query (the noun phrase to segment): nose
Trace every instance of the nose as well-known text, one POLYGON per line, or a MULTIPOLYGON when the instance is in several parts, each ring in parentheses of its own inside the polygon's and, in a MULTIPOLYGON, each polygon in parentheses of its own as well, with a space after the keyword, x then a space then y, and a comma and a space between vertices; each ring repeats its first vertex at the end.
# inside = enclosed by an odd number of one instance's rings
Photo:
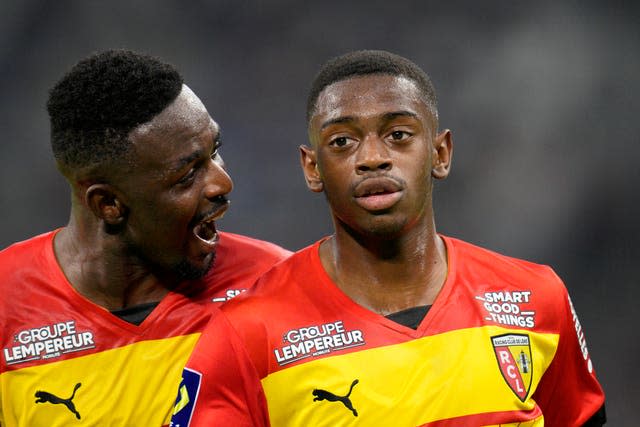
POLYGON ((356 156, 356 169, 359 174, 381 170, 390 170, 392 167, 392 160, 388 148, 383 140, 376 136, 369 137, 366 137, 361 143, 356 156))
POLYGON ((227 173, 224 167, 224 164, 221 159, 211 159, 207 166, 204 189, 205 198, 211 199, 228 194, 233 190, 233 183, 230 177, 227 173))

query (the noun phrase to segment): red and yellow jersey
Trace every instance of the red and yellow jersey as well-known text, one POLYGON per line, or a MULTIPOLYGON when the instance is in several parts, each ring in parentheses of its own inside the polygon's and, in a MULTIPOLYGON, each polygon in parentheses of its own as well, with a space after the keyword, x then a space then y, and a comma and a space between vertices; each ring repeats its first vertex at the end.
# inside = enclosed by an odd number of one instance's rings
POLYGON ((170 292, 139 326, 126 322, 78 294, 69 283, 57 263, 53 250, 54 231, 11 246, 0 253, 0 339, 2 347, 0 361, 0 425, 4 427, 63 426, 155 426, 168 425, 183 366, 210 317, 219 313, 214 304, 251 286, 257 277, 289 253, 275 245, 228 233, 221 233, 215 267, 201 282, 192 284, 201 291, 189 296, 190 288, 184 287, 180 292, 170 292))
POLYGON ((196 402, 188 411, 176 411, 173 426, 209 426, 217 420, 234 419, 234 425, 310 426, 320 425, 343 426, 580 426, 602 406, 605 398, 595 376, 582 330, 563 283, 550 268, 496 254, 461 241, 444 237, 448 253, 448 276, 439 296, 416 330, 401 325, 356 304, 335 285, 323 270, 318 254, 319 243, 299 252, 264 275, 252 290, 221 308, 232 328, 217 321, 205 330, 187 366, 193 381, 182 391, 196 402), (236 333, 245 351, 227 352, 224 341, 236 333), (222 365, 245 365, 236 382, 218 367, 222 365), (249 392, 245 383, 259 377, 249 392))
POLYGON ((216 248, 216 254, 214 266, 202 280, 205 284, 205 289, 200 293, 194 296, 194 299, 211 302, 215 305, 219 306, 251 287, 257 279, 275 264, 291 255, 290 251, 269 242, 255 239, 249 237, 226 232, 219 232, 220 238, 219 243, 216 248))

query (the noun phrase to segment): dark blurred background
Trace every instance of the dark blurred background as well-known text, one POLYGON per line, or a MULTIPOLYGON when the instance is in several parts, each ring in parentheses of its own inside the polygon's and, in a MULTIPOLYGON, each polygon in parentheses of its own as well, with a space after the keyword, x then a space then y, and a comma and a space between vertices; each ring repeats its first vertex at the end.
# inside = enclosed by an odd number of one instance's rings
POLYGON ((588 337, 589 348, 608 399, 609 426, 638 426, 634 408, 640 399, 640 341, 638 331, 640 213, 640 140, 640 3, 608 1, 354 1, 83 1, 5 0, 0 5, 0 116, 2 168, 0 172, 0 247, 65 224, 69 213, 69 190, 55 168, 50 149, 45 105, 48 88, 81 57, 105 48, 129 48, 161 57, 177 66, 224 130, 222 153, 235 184, 230 211, 221 228, 269 240, 297 250, 330 232, 331 226, 323 196, 307 192, 298 164, 298 145, 306 143, 305 100, 311 80, 321 64, 332 56, 360 48, 388 49, 414 60, 430 74, 439 93, 441 126, 453 129, 455 148, 452 175, 436 189, 437 230, 507 254, 552 265, 567 284, 588 337))

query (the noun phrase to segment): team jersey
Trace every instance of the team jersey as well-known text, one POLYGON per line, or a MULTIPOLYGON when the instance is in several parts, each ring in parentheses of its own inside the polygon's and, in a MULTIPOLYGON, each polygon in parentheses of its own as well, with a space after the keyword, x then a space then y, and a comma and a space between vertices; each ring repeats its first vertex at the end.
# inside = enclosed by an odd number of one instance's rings
POLYGON ((605 396, 596 378, 581 326, 563 283, 549 267, 506 257, 445 236, 449 271, 442 289, 417 329, 406 327, 355 303, 334 284, 322 267, 318 252, 320 242, 299 252, 267 273, 251 290, 221 308, 231 327, 215 322, 204 332, 185 370, 183 394, 196 404, 174 414, 174 427, 221 425, 216 420, 236 420, 230 425, 317 426, 553 426, 580 426, 602 407, 605 396), (223 341, 235 333, 243 344, 243 352, 228 352, 223 341), (245 366, 236 382, 218 367, 231 364, 245 366), (245 390, 252 377, 257 379, 250 391, 245 390))
POLYGON ((126 322, 78 294, 67 280, 56 260, 53 249, 54 231, 11 246, 0 253, 0 340, 3 348, 0 363, 0 423, 3 427, 64 426, 168 426, 182 369, 202 330, 212 315, 218 315, 216 304, 251 286, 257 277, 289 253, 283 249, 268 243, 228 233, 221 233, 214 267, 204 279, 167 294, 139 326, 126 322))

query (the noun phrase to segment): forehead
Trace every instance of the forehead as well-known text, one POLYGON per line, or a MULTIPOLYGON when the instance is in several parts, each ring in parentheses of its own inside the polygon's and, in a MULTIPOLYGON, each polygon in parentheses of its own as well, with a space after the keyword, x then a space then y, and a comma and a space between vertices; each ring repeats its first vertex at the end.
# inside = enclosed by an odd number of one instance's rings
POLYGON ((218 132, 218 125, 211 119, 202 101, 184 84, 181 92, 171 104, 149 122, 143 124, 132 130, 129 136, 137 156, 150 161, 157 159, 166 159, 170 161, 173 157, 180 156, 194 146, 201 144, 203 138, 211 137, 218 132))
POLYGON ((198 97, 194 94, 188 86, 183 85, 181 92, 176 99, 150 121, 139 126, 132 131, 131 136, 137 139, 160 134, 169 133, 175 134, 188 133, 201 130, 209 125, 211 119, 205 107, 198 97))
POLYGON ((372 116, 397 111, 410 111, 423 116, 425 120, 430 118, 430 113, 420 90, 413 81, 403 76, 381 75, 373 75, 359 76, 336 82, 324 88, 318 97, 315 109, 310 121, 310 126, 321 125, 322 122, 344 116, 363 117, 372 116))

